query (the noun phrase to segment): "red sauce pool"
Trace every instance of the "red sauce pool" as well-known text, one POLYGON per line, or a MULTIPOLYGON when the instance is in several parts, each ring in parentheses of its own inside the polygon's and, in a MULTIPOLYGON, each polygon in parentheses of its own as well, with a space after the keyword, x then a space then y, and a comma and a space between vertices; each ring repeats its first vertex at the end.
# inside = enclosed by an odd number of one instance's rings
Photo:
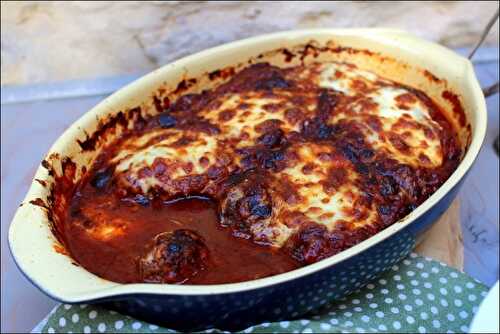
MULTIPOLYGON (((211 200, 199 197, 193 197, 167 202, 154 203, 145 207, 136 204, 128 205, 118 203, 107 195, 94 192, 92 188, 87 186, 79 197, 91 197, 94 204, 98 201, 99 205, 94 206, 107 210, 125 221, 126 233, 103 241, 89 236, 82 225, 74 222, 79 218, 80 209, 73 210, 65 224, 65 234, 70 236, 65 238, 70 253, 88 270, 106 279, 122 283, 142 282, 138 261, 144 254, 147 246, 155 236, 161 233, 184 229, 195 231, 202 237, 209 251, 209 260, 205 268, 183 283, 188 284, 215 284, 241 282, 286 272, 299 267, 298 263, 283 251, 256 244, 251 241, 232 236, 230 230, 222 228, 219 224, 216 204, 211 200)), ((92 206, 81 210, 92 210, 92 206)), ((78 201, 84 205, 84 201, 78 201)))

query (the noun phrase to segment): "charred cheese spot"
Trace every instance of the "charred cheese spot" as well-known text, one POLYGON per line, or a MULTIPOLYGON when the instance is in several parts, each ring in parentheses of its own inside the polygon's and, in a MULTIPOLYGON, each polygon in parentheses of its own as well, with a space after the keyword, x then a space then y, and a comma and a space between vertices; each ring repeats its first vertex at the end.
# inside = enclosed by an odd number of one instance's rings
POLYGON ((235 148, 251 146, 261 134, 258 126, 271 121, 279 122, 279 127, 286 133, 291 131, 298 130, 298 124, 291 122, 286 115, 286 111, 294 107, 294 106, 285 95, 276 94, 270 95, 260 91, 253 91, 237 94, 232 94, 223 97, 223 101, 218 108, 207 110, 201 110, 200 114, 206 119, 217 124, 226 140, 232 141, 235 148), (230 112, 232 116, 231 118, 221 119, 220 115, 230 112), (273 111, 269 111, 271 105, 273 111))
POLYGON ((118 179, 118 183, 137 192, 147 193, 153 188, 160 189, 168 194, 174 195, 184 193, 184 183, 190 183, 199 182, 199 188, 205 187, 208 181, 201 176, 206 175, 211 167, 220 167, 220 156, 217 156, 217 138, 200 133, 170 129, 159 129, 138 137, 131 138, 124 143, 124 149, 110 161, 116 165, 115 171, 118 179), (193 177, 200 176, 198 179, 193 177))
POLYGON ((368 141, 377 150, 384 151, 397 161, 419 167, 423 162, 418 158, 420 154, 426 155, 429 159, 425 166, 434 167, 441 165, 442 161, 442 149, 438 134, 442 129, 438 122, 432 119, 429 107, 414 94, 406 89, 397 87, 369 72, 350 68, 341 64, 323 64, 319 83, 321 87, 336 89, 353 98, 349 106, 335 115, 330 122, 334 124, 343 119, 354 120, 360 126, 368 141), (338 78, 339 72, 344 74, 338 78))

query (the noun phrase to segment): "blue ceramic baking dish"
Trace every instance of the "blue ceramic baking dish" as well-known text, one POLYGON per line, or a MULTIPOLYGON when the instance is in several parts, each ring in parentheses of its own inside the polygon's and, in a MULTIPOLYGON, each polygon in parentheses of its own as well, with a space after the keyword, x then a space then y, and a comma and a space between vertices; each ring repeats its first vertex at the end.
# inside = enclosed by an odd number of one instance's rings
MULTIPOLYGON (((420 39, 401 31, 382 29, 316 29, 284 32, 256 37, 213 48, 168 64, 136 81, 107 98, 67 129, 52 147, 37 172, 27 195, 17 212, 10 227, 9 242, 13 256, 20 269, 32 283, 52 298, 65 303, 103 303, 119 311, 150 322, 181 330, 197 330, 214 327, 230 330, 240 329, 259 322, 296 318, 361 287, 408 254, 423 234, 449 206, 456 195, 462 181, 477 156, 484 138, 487 118, 485 102, 471 63, 466 59, 443 47, 420 39), (429 198, 405 218, 366 240, 338 254, 308 266, 275 276, 239 283, 212 285, 122 284, 103 280, 74 263, 58 243, 53 233, 54 221, 64 207, 50 207, 50 199, 58 189, 64 189, 64 185, 55 184, 55 175, 67 170, 68 156, 75 164, 71 169, 75 179, 80 178, 104 145, 120 132, 108 134, 89 149, 82 150, 81 142, 105 123, 118 115, 140 106, 145 113, 154 114, 153 97, 158 90, 173 92, 181 81, 187 89, 183 93, 198 91, 220 83, 216 80, 208 80, 208 73, 229 68, 236 69, 252 62, 266 61, 279 66, 291 66, 301 58, 305 61, 348 61, 390 79, 422 90, 439 104, 456 127, 465 153, 462 162, 448 180, 429 198), (442 97, 443 90, 450 90, 458 95, 466 115, 466 125, 461 125, 450 103, 442 97), (284 50, 302 55, 291 62, 286 62, 284 50), (329 52, 333 47, 337 52, 329 52)), ((228 79, 222 74, 218 80, 228 79)))

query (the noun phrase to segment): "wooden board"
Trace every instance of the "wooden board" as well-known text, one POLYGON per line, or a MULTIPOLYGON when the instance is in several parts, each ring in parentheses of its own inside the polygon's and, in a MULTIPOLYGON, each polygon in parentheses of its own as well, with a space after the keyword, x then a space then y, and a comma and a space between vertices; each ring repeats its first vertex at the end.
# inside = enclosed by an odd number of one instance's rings
POLYGON ((455 198, 450 207, 428 231, 424 234, 415 250, 418 254, 430 257, 434 259, 445 263, 459 270, 463 271, 464 255, 463 241, 460 220, 460 209, 459 200, 455 198))

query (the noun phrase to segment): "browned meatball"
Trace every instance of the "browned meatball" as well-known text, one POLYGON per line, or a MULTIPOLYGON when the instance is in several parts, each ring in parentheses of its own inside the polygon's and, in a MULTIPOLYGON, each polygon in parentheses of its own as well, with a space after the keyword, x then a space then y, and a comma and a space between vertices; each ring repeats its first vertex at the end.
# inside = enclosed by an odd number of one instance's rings
POLYGON ((149 247, 145 255, 140 259, 139 263, 141 275, 144 282, 159 283, 182 283, 194 276, 199 272, 205 269, 208 259, 209 252, 207 247, 204 242, 203 238, 193 231, 185 229, 182 229, 171 232, 161 233, 155 237, 153 245, 149 247))
POLYGON ((230 227, 233 231, 233 235, 244 238, 250 238, 259 239, 251 230, 252 225, 257 224, 262 224, 271 219, 273 206, 272 199, 265 184, 263 177, 253 174, 247 177, 229 190, 222 202, 221 209, 221 224, 226 227, 230 227))

